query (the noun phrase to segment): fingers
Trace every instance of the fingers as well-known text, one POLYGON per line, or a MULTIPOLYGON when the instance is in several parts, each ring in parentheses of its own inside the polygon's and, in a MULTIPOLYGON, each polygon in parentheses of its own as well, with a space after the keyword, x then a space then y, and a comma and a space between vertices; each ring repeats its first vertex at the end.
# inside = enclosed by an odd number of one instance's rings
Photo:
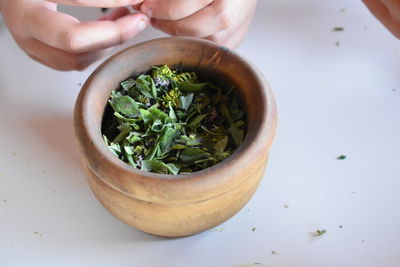
POLYGON ((396 0, 381 0, 383 3, 388 9, 391 14, 392 14, 393 18, 399 22, 400 22, 400 1, 396 0))
POLYGON ((164 32, 173 36, 187 36, 200 38, 205 37, 211 35, 216 32, 226 30, 230 26, 233 21, 233 15, 225 11, 220 5, 223 1, 216 0, 210 5, 206 7, 194 14, 188 17, 178 20, 164 20, 160 19, 152 18, 151 22, 154 27, 164 32))
POLYGON ((178 20, 161 20, 152 18, 151 22, 154 27, 164 32, 173 36, 187 36, 199 38, 203 38, 229 29, 239 28, 243 23, 253 15, 252 11, 255 6, 255 1, 250 1, 246 2, 243 9, 243 0, 214 0, 211 4, 191 16, 178 20))
POLYGON ((150 17, 166 20, 178 20, 189 16, 206 7, 214 1, 212 0, 177 0, 147 0, 143 2, 140 8, 142 12, 146 14, 150 17))
POLYGON ((129 8, 121 7, 114 10, 109 14, 103 16, 98 19, 99 20, 115 20, 126 15, 130 14, 129 8))
POLYGON ((208 36, 204 39, 210 40, 219 44, 220 45, 227 47, 231 49, 237 48, 244 38, 251 23, 251 18, 249 18, 237 29, 235 28, 220 32, 210 36, 208 36))
POLYGON ((105 50, 88 53, 75 54, 71 53, 49 46, 38 41, 34 39, 30 39, 18 44, 21 46, 21 47, 30 57, 39 62, 54 69, 59 70, 65 71, 70 70, 83 70, 88 66, 102 57, 108 51, 105 50))
POLYGON ((384 19, 388 16, 389 12, 388 8, 379 0, 363 0, 363 1, 371 12, 380 20, 384 19))
POLYGON ((64 5, 78 6, 99 7, 122 7, 141 3, 144 0, 49 0, 47 1, 51 2, 64 5))
POLYGON ((42 6, 37 12, 31 13, 30 22, 28 28, 32 37, 52 47, 55 47, 70 53, 83 53, 114 46, 122 43, 133 37, 146 27, 148 20, 146 16, 142 14, 126 14, 126 10, 122 9, 117 10, 111 15, 111 19, 116 16, 118 18, 114 20, 107 20, 108 18, 104 18, 100 21, 79 22, 76 18, 42 6))
POLYGON ((141 5, 143 4, 139 3, 141 4, 136 4, 132 5, 132 8, 137 11, 140 11, 141 5))
POLYGON ((66 14, 57 11, 57 4, 46 1, 14 0, 12 1, 4 1, 2 6, 3 18, 13 37, 20 47, 31 57, 37 61, 57 70, 81 70, 100 58, 112 47, 125 41, 133 37, 148 24, 148 19, 143 13, 131 14, 127 8, 118 8, 106 16, 102 17, 99 21, 81 22, 77 19, 66 14))
POLYGON ((379 0, 363 0, 369 10, 393 35, 400 39, 400 14, 394 15, 391 12, 386 4, 379 0))

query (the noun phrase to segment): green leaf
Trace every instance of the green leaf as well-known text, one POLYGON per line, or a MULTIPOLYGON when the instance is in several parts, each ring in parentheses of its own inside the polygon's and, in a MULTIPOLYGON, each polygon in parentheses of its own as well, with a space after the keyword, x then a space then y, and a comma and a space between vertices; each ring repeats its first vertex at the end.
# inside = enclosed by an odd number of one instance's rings
POLYGON ((119 157, 121 152, 121 148, 119 144, 110 143, 108 139, 104 134, 103 137, 105 143, 110 151, 117 157, 119 157))
POLYGON ((153 123, 151 127, 150 127, 152 131, 157 132, 155 133, 159 133, 163 131, 165 127, 165 125, 163 123, 160 119, 156 119, 153 123))
POLYGON ((138 132, 130 132, 128 136, 127 135, 126 140, 131 144, 133 144, 141 141, 143 139, 139 136, 142 135, 137 133, 138 132))
POLYGON ((128 135, 132 128, 127 124, 125 124, 125 123, 121 125, 117 128, 121 131, 120 132, 115 139, 111 142, 116 144, 120 142, 128 135))
POLYGON ((184 121, 187 117, 187 113, 179 111, 178 110, 176 114, 179 120, 184 121))
POLYGON ((199 148, 188 148, 184 150, 183 150, 181 154, 180 153, 180 158, 183 162, 188 163, 192 163, 196 161, 204 159, 210 156, 210 154, 199 148))
POLYGON ((117 142, 116 144, 112 143, 108 146, 108 147, 111 152, 118 157, 119 157, 121 152, 121 148, 119 144, 117 142))
POLYGON ((178 119, 174 110, 173 107, 172 107, 170 102, 168 103, 169 105, 169 117, 171 118, 172 122, 177 122, 178 120, 178 119))
POLYGON ((131 146, 129 146, 125 145, 124 148, 125 153, 125 157, 127 158, 129 164, 134 167, 136 168, 137 166, 133 158, 133 156, 135 153, 134 148, 131 146))
POLYGON ((206 118, 209 115, 207 114, 200 114, 195 117, 189 122, 187 126, 192 129, 195 129, 199 127, 201 122, 202 122, 202 120, 206 118))
POLYGON ((209 84, 210 83, 204 82, 206 83, 201 83, 183 82, 178 82, 177 85, 179 89, 179 90, 189 92, 196 92, 204 90, 209 84))
POLYGON ((222 103, 219 108, 220 112, 223 116, 227 122, 230 127, 234 122, 228 109, 226 105, 224 104, 226 103, 222 103))
POLYGON ((111 93, 111 97, 110 98, 112 99, 123 95, 122 91, 113 90, 111 93))
POLYGON ((196 146, 200 144, 202 140, 202 138, 193 134, 188 135, 190 136, 182 135, 176 140, 176 141, 180 143, 185 144, 188 146, 196 146))
POLYGON ((157 99, 158 94, 157 89, 153 80, 154 79, 150 79, 151 85, 152 94, 154 99, 157 99))
POLYGON ((150 111, 144 109, 140 109, 141 117, 142 118, 145 125, 146 126, 150 124, 153 120, 153 116, 150 111))
POLYGON ((168 163, 169 164, 165 164, 167 165, 169 170, 171 174, 176 175, 179 173, 180 167, 180 166, 176 164, 168 163))
POLYGON ((316 237, 324 235, 327 231, 325 229, 321 230, 317 229, 319 230, 317 230, 313 233, 312 234, 313 237, 316 237))
POLYGON ((229 109, 230 109, 231 116, 233 121, 236 121, 242 119, 244 116, 244 112, 240 109, 238 104, 236 100, 237 99, 233 99, 229 109))
POLYGON ((159 143, 160 147, 160 151, 161 155, 164 155, 169 152, 172 144, 173 144, 174 140, 179 133, 178 130, 177 130, 173 128, 167 128, 164 132, 163 136, 160 139, 159 143))
POLYGON ((228 130, 236 146, 237 147, 241 145, 243 141, 244 137, 244 130, 240 129, 234 124, 228 129, 228 130))
POLYGON ((178 107, 186 111, 188 110, 193 101, 194 94, 192 93, 185 96, 180 96, 178 107))
POLYGON ((163 65, 159 67, 155 66, 151 67, 153 68, 153 70, 152 74, 153 78, 158 77, 170 79, 173 77, 175 77, 175 73, 166 65, 163 65))
POLYGON ((180 144, 176 144, 172 146, 171 145, 170 150, 182 150, 187 148, 189 146, 181 144, 180 144))
POLYGON ((151 85, 152 87, 152 78, 148 75, 140 75, 136 80, 136 89, 145 96, 152 99, 154 98, 152 90, 150 87, 151 85))
POLYGON ((218 140, 216 144, 213 146, 214 150, 218 153, 220 153, 224 152, 227 146, 228 142, 228 136, 223 136, 222 138, 218 140))
POLYGON ((124 146, 124 148, 125 152, 129 155, 133 155, 134 153, 134 147, 130 146, 124 146))
POLYGON ((179 172, 179 166, 169 163, 171 164, 166 164, 161 161, 157 160, 143 160, 141 164, 141 170, 146 171, 150 171, 162 174, 170 174, 177 175, 179 172))
POLYGON ((116 112, 121 113, 129 117, 138 117, 140 114, 139 110, 138 105, 131 97, 127 96, 122 96, 111 99, 110 102, 116 112))
POLYGON ((129 79, 124 81, 120 83, 121 86, 124 91, 129 92, 135 85, 135 80, 131 78, 129 79))
POLYGON ((125 122, 133 123, 137 122, 141 120, 140 118, 127 118, 117 112, 114 112, 114 116, 121 120, 125 122))
POLYGON ((159 147, 158 140, 155 145, 153 147, 148 153, 148 154, 145 159, 148 160, 153 160, 158 153, 159 155, 159 147))

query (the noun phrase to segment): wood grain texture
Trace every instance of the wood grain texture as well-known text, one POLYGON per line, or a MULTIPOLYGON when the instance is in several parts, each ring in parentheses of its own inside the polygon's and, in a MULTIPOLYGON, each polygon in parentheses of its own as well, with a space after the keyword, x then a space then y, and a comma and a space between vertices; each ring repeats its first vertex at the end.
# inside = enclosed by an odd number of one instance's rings
POLYGON ((207 41, 187 38, 163 38, 150 41, 130 47, 111 57, 95 70, 85 83, 77 99, 74 116, 75 131, 87 179, 95 195, 104 206, 118 218, 142 231, 156 235, 170 237, 177 237, 190 235, 206 230, 223 222, 235 214, 244 206, 254 193, 262 177, 275 133, 276 123, 276 107, 270 87, 259 72, 238 55, 224 48, 207 41), (192 174, 172 176, 143 172, 127 165, 109 152, 102 139, 101 130, 102 116, 111 92, 118 87, 120 82, 134 73, 146 72, 154 65, 172 65, 181 64, 185 67, 215 77, 235 85, 247 115, 247 132, 244 142, 229 158, 210 168, 192 174))

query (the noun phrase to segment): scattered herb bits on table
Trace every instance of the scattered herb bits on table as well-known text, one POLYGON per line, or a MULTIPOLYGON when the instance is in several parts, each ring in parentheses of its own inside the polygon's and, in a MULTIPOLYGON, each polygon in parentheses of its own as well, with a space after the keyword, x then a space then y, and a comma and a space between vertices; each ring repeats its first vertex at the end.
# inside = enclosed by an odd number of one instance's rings
POLYGON ((178 69, 172 70, 166 65, 158 67, 154 66, 148 74, 144 74, 122 81, 119 89, 112 91, 109 101, 109 109, 103 119, 102 130, 104 140, 110 151, 121 160, 134 167, 145 171, 166 174, 192 173, 212 166, 227 158, 240 146, 243 141, 246 129, 245 113, 240 107, 232 88, 224 90, 211 83, 200 81, 197 74, 193 72, 185 72, 178 69))

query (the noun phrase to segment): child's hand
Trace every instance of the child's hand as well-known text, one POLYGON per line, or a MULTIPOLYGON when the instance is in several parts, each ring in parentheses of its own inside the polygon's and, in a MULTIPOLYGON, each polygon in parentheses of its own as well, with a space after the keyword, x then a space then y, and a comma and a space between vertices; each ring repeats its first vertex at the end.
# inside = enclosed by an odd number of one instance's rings
POLYGON ((400 0, 363 0, 369 9, 374 15, 393 35, 400 39, 400 0))
POLYGON ((244 37, 250 24, 255 8, 257 0, 144 0, 143 5, 136 5, 135 8, 139 9, 150 17, 152 17, 151 22, 154 27, 164 32, 173 36, 187 36, 208 39, 229 47, 236 47, 244 37))
POLYGON ((18 45, 32 58, 52 68, 60 70, 81 70, 100 58, 109 48, 122 43, 133 37, 139 32, 145 28, 148 23, 148 18, 143 14, 131 14, 127 8, 122 7, 115 10, 109 15, 103 17, 96 21, 82 22, 71 16, 57 11, 57 4, 105 7, 111 7, 135 4, 142 2, 142 0, 55 0, 48 1, 26 0, 0 0, 0 6, 4 21, 18 45))

